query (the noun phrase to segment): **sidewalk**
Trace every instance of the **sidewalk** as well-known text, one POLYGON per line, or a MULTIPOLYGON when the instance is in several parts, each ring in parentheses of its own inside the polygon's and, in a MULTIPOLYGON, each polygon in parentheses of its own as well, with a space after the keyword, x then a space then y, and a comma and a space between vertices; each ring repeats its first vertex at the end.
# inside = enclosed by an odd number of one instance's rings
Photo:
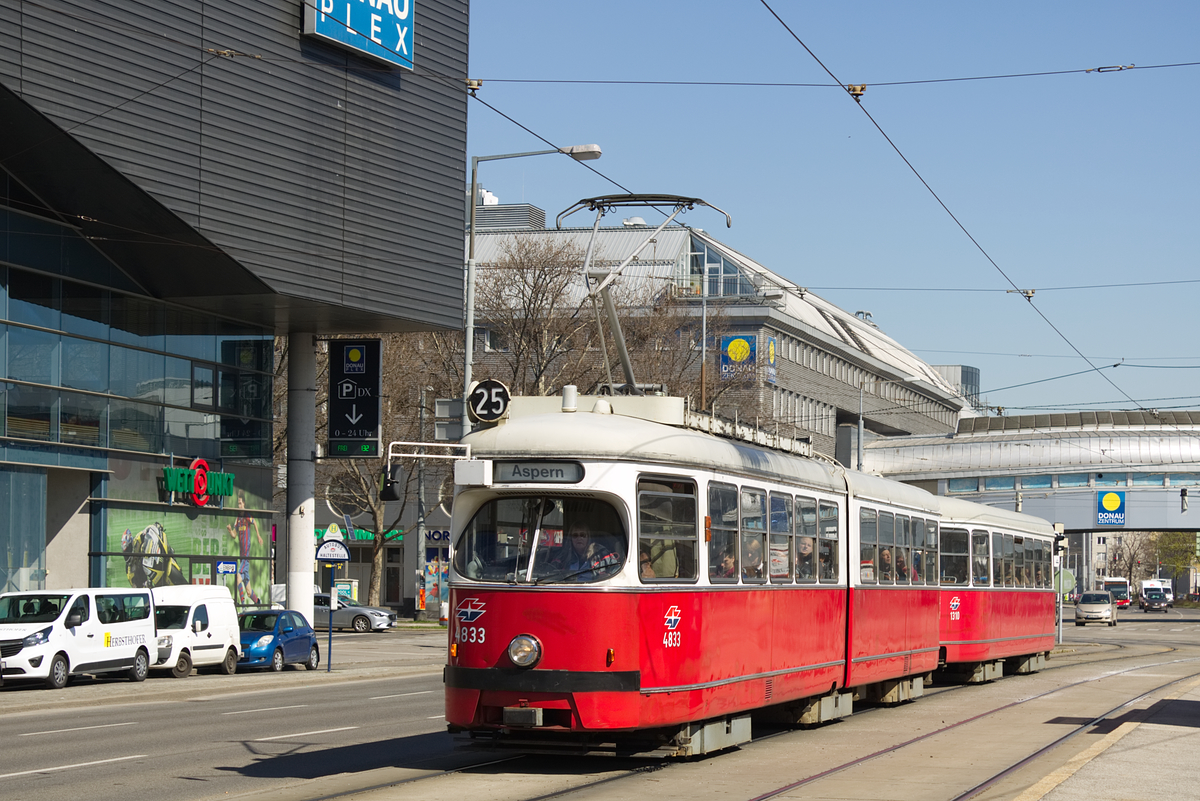
POLYGON ((1113 801, 1200 797, 1196 784, 1200 771, 1200 677, 1181 683, 1173 693, 1150 705, 1133 709, 1113 720, 1100 739, 1065 765, 1019 796, 1015 801, 1113 801))

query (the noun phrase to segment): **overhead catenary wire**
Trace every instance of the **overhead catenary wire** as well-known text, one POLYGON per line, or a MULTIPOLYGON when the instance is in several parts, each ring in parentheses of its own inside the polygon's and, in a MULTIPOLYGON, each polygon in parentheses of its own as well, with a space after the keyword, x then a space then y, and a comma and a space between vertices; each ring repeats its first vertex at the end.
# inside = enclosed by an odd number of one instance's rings
MULTIPOLYGON (((779 82, 757 81, 708 81, 596 79, 532 79, 484 77, 490 83, 536 84, 667 86, 726 87, 801 88, 845 89, 844 85, 832 83, 779 82)), ((1200 62, 1182 62, 1178 63, 1147 65, 1115 65, 1111 67, 1079 68, 977 76, 883 81, 863 81, 872 87, 903 86, 944 83, 999 80, 1110 72, 1116 71, 1178 68, 1200 66, 1200 62)))
MULTIPOLYGON (((846 84, 836 76, 778 14, 767 0, 759 0, 770 14, 809 55, 828 76, 842 88, 852 98, 859 109, 959 229, 1008 284, 1025 299, 1029 306, 1057 336, 1087 364, 1119 393, 1132 403, 1137 403, 1128 393, 1103 373, 1045 313, 1040 310, 1034 302, 1033 293, 1023 291, 959 219, 891 138, 862 102, 861 92, 846 84)), ((1112 71, 1118 68, 1100 68, 1098 72, 1112 71)))
MULTIPOLYGON (((215 50, 211 48, 204 49, 211 57, 187 71, 192 71, 197 68, 206 64, 219 57, 234 58, 252 58, 270 62, 291 61, 302 63, 324 69, 342 70, 351 71, 370 71, 370 68, 366 68, 361 64, 336 65, 326 64, 319 64, 299 59, 278 59, 270 57, 265 57, 260 54, 246 53, 230 50, 215 50)), ((872 86, 896 85, 900 85, 920 83, 936 83, 969 80, 991 80, 1005 78, 1034 77, 1044 75, 1067 74, 1078 74, 1099 71, 1106 71, 1103 69, 1090 68, 1088 69, 1082 69, 1028 73, 1013 73, 1004 75, 986 76, 975 76, 911 81, 873 82, 872 86)), ((535 137, 553 147, 553 143, 548 139, 539 135, 530 128, 518 122, 510 116, 502 112, 493 105, 472 95, 476 101, 481 102, 490 109, 504 117, 535 137)), ((310 254, 315 251, 301 248, 290 249, 290 251, 282 250, 274 250, 247 248, 242 248, 237 251, 244 253, 268 253, 291 252, 298 254, 310 254)), ((585 162, 584 166, 600 177, 625 191, 629 191, 619 183, 605 174, 585 162)), ((424 74, 428 77, 445 81, 454 81, 460 86, 462 82, 461 77, 448 76, 427 71, 424 74)), ((417 260, 391 259, 385 260, 372 260, 380 263, 397 264, 410 264, 427 263, 417 260)), ((1153 65, 1149 67, 1139 67, 1136 69, 1151 69, 1173 67, 1197 66, 1200 62, 1194 63, 1186 63, 1163 65, 1153 65)), ((1189 281, 1181 281, 1179 282, 1150 282, 1138 285, 1150 286, 1171 283, 1192 283, 1189 281)), ((128 99, 121 103, 113 106, 113 110, 136 99, 139 95, 128 99)), ((1008 290, 993 289, 995 290, 960 290, 963 291, 991 291, 995 292, 1008 290)), ((85 125, 95 119, 94 117, 77 124, 78 125, 85 125)), ((819 86, 832 87, 836 85, 832 84, 814 84, 814 86, 819 86)), ((182 245, 190 247, 195 247, 199 246, 189 243, 179 243, 182 245)), ((1051 288, 1038 291, 1051 291, 1051 289, 1074 289, 1067 287, 1061 288, 1051 288)), ((177 80, 182 74, 161 84, 164 85, 172 80, 177 80)), ((154 91, 155 86, 142 93, 143 94, 154 91)), ((855 290, 862 291, 869 288, 855 287, 855 290)), ((1126 68, 1122 67, 1122 69, 1134 69, 1133 64, 1126 68)), ((845 89, 839 82, 836 87, 845 89)), ((389 70, 392 68, 381 67, 378 69, 389 70)), ((1086 361, 1088 357, 1078 353, 1086 361)), ((1112 286, 1136 286, 1135 285, 1114 285, 1112 286)), ((997 265, 997 269, 1004 275, 1004 273, 997 265)), ((738 82, 730 82, 732 86, 738 82)), ((30 5, 40 5, 35 2, 30 5)), ((971 235, 963 228, 969 237, 971 235)), ((986 257, 987 254, 980 248, 986 257)), ((1094 287, 1080 287, 1083 288, 1096 288, 1094 287)), ((310 1, 307 5, 313 5, 310 1)), ((879 132, 883 133, 881 127, 879 132)), ((941 203, 940 198, 937 202, 941 203)), ((954 222, 958 223, 957 218, 954 222)), ((1095 369, 1104 369, 1102 368, 1092 368, 1095 369)), ((960 222, 960 228, 963 227, 960 222)), ((40 6, 46 8, 48 6, 40 6)), ((946 209, 948 213, 950 209, 946 209)), ((900 288, 903 290, 908 288, 900 288)), ((1120 387, 1116 388, 1120 391, 1120 387)), ((910 170, 912 166, 910 163, 910 170)), ((1070 342, 1064 338, 1069 343, 1070 342)))

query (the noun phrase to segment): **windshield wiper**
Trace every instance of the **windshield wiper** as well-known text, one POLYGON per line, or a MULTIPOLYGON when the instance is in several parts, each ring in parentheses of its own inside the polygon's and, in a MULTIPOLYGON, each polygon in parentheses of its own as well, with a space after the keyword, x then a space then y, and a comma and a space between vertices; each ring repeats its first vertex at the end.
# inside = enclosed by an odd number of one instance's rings
POLYGON ((539 578, 534 580, 533 584, 538 584, 562 581, 566 581, 572 578, 588 573, 599 572, 602 568, 619 565, 621 561, 615 554, 610 553, 596 560, 589 566, 582 569, 560 575, 552 575, 539 578))

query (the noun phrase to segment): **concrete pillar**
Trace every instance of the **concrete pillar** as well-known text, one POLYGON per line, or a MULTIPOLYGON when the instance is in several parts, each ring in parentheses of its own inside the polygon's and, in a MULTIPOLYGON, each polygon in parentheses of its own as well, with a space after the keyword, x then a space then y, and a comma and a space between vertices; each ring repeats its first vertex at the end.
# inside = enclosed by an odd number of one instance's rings
POLYGON ((287 500, 288 520, 285 546, 287 555, 287 607, 302 613, 311 626, 313 620, 313 595, 315 552, 315 483, 316 359, 314 335, 310 333, 289 334, 287 433, 287 500))

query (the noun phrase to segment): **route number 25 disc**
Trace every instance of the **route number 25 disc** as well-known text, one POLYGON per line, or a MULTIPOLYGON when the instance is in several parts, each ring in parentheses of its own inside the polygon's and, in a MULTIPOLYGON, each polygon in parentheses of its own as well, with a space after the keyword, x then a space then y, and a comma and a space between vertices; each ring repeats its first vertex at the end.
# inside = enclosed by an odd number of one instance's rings
POLYGON ((468 398, 468 413, 471 419, 477 422, 494 422, 500 419, 507 410, 510 400, 510 394, 508 389, 502 382, 492 379, 487 379, 474 385, 468 398))

